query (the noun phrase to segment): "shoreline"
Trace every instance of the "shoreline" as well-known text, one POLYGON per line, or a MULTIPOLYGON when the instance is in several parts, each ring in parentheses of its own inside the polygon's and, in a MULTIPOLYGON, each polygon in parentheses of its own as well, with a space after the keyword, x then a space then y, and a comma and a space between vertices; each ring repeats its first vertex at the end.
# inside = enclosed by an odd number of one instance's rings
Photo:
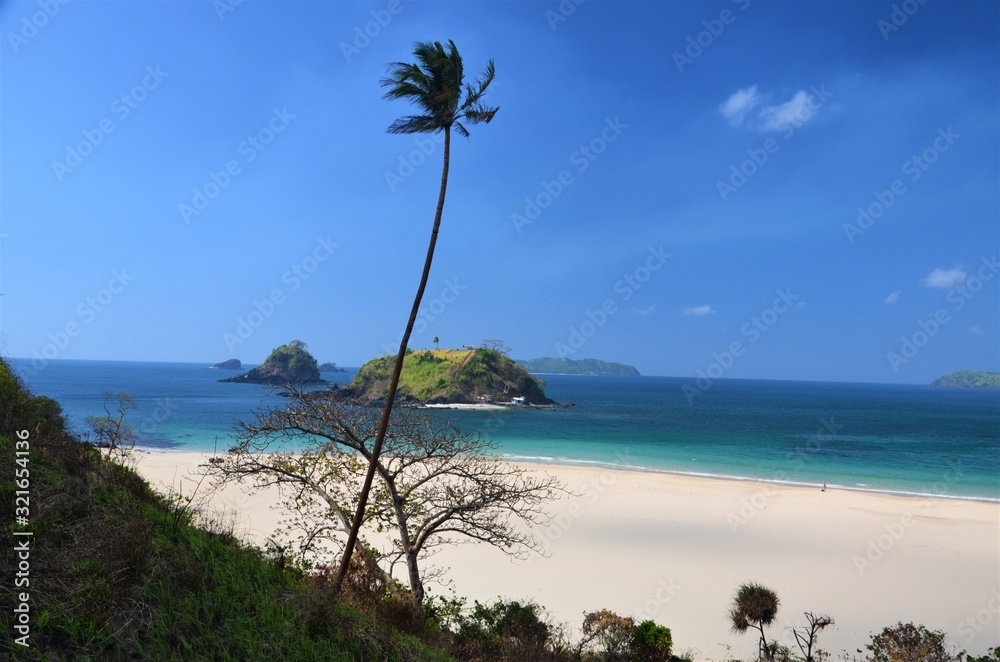
MULTIPOLYGON (((815 489, 822 490, 824 481, 815 482, 704 472, 695 472, 634 465, 626 465, 587 460, 574 460, 566 458, 554 458, 550 460, 537 457, 501 454, 504 460, 521 465, 594 468, 644 473, 662 474, 675 476, 750 483, 760 483, 772 485, 815 489)), ((827 491, 833 490, 875 494, 905 498, 921 498, 968 501, 992 504, 1000 504, 1000 499, 987 496, 921 492, 898 489, 849 485, 827 482, 827 491)))
MULTIPOLYGON (((713 480, 807 488, 821 490, 824 481, 811 482, 803 480, 783 479, 708 472, 699 472, 603 462, 598 460, 578 460, 567 458, 553 458, 505 453, 498 453, 502 460, 520 465, 535 465, 541 467, 593 468, 642 473, 648 473, 713 480)), ((843 491, 918 499, 924 498, 974 502, 990 504, 1000 504, 1000 498, 980 495, 937 493, 873 486, 849 485, 827 481, 827 491, 843 491)), ((203 454, 207 456, 223 454, 226 450, 205 451, 182 448, 174 449, 136 445, 135 450, 145 453, 182 454, 188 453, 203 454)), ((505 410, 510 408, 490 405, 471 404, 467 405, 428 405, 428 407, 441 408, 498 409, 505 410)))
MULTIPOLYGON (((837 625, 820 635, 820 648, 835 653, 865 646, 869 636, 898 621, 912 621, 946 633, 951 644, 977 655, 1000 643, 1000 615, 989 605, 1000 588, 1000 503, 935 497, 918 498, 901 495, 790 485, 632 469, 510 461, 527 470, 556 476, 572 493, 550 503, 551 523, 534 531, 543 553, 516 561, 495 548, 474 544, 443 547, 423 565, 443 569, 456 594, 483 603, 499 598, 533 600, 577 634, 583 612, 605 608, 642 620, 649 618, 672 629, 677 651, 695 650, 699 659, 719 659, 751 653, 753 640, 730 632, 725 613, 740 582, 755 581, 777 591, 782 605, 769 634, 785 644, 806 610, 833 615, 837 625), (984 613, 992 620, 974 631, 966 624, 984 613)), ((260 542, 272 535, 284 516, 270 507, 276 495, 264 491, 251 497, 234 486, 212 498, 211 507, 223 520, 237 524, 237 535, 260 542)), ((145 451, 138 455, 137 468, 151 483, 191 489, 187 472, 217 453, 145 451)), ((429 583, 428 594, 448 595, 446 587, 429 583)))

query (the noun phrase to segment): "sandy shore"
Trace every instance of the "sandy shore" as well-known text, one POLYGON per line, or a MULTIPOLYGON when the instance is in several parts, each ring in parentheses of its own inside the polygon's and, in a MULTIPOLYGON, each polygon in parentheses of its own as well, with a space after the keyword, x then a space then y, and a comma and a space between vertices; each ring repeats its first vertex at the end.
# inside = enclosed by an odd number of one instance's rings
MULTIPOLYGON (((498 596, 533 599, 547 608, 553 618, 578 629, 585 611, 606 608, 641 619, 650 618, 672 629, 676 650, 695 650, 699 660, 723 660, 730 645, 734 656, 748 657, 757 651, 753 636, 730 633, 726 613, 739 583, 753 580, 774 589, 782 600, 778 616, 770 635, 792 646, 791 627, 802 624, 804 611, 832 614, 837 624, 820 635, 820 647, 836 654, 864 647, 872 633, 899 621, 913 621, 945 632, 954 646, 979 654, 1000 643, 1000 504, 782 486, 760 483, 586 467, 523 464, 559 477, 576 495, 551 504, 554 522, 539 534, 547 554, 513 562, 497 550, 477 544, 445 549, 429 561, 448 569, 456 594, 485 602, 498 596)), ((281 515, 268 507, 274 499, 266 494, 249 497, 236 488, 228 488, 212 502, 248 536, 259 541, 272 534, 281 515)), ((195 484, 184 476, 208 457, 198 453, 151 453, 142 455, 138 469, 155 484, 179 487, 188 495, 195 484)), ((443 587, 431 585, 430 593, 446 593, 443 587)))
POLYGON ((474 410, 502 410, 507 409, 510 407, 493 404, 469 404, 455 403, 453 404, 423 404, 421 408, 436 409, 474 410))

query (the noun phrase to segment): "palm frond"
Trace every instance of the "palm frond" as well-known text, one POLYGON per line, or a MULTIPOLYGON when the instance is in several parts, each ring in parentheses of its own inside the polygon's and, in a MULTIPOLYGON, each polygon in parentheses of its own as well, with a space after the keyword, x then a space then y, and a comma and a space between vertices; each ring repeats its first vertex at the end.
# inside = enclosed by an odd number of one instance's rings
POLYGON ((491 121, 498 108, 485 106, 482 100, 495 75, 494 62, 490 60, 483 75, 478 78, 475 86, 464 84, 464 63, 453 41, 449 40, 446 46, 440 42, 415 42, 414 50, 415 63, 394 62, 387 66, 387 74, 379 83, 388 89, 383 96, 388 99, 406 99, 421 109, 421 114, 399 118, 387 129, 391 133, 435 132, 454 126, 460 136, 469 137, 468 129, 458 120, 464 119, 468 125, 491 121))
POLYGON ((433 116, 421 115, 419 116, 404 116, 394 121, 387 130, 388 133, 395 134, 428 133, 432 133, 442 130, 444 128, 433 116))

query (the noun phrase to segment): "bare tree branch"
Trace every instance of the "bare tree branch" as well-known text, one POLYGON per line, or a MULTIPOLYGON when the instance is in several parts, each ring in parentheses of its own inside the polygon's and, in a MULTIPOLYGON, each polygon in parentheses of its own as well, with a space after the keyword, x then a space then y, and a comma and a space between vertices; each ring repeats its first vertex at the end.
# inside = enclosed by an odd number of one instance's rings
MULTIPOLYGON (((527 529, 550 521, 544 505, 566 491, 554 476, 536 476, 491 454, 496 445, 475 434, 463 433, 453 422, 419 415, 404 408, 391 417, 382 453, 374 463, 379 480, 364 510, 364 523, 379 532, 391 532, 393 546, 379 555, 389 566, 386 576, 399 563, 405 564, 410 592, 417 605, 423 601, 423 582, 419 563, 437 546, 477 540, 493 546, 518 559, 542 548, 540 542, 527 529)), ((220 462, 208 467, 219 485, 231 482, 249 483, 252 489, 276 486, 283 498, 282 506, 293 518, 283 523, 286 534, 299 530, 299 553, 316 555, 324 543, 342 546, 341 536, 350 530, 350 513, 358 504, 362 477, 372 457, 372 448, 379 424, 380 410, 357 401, 345 402, 326 392, 306 392, 292 388, 288 405, 257 411, 255 422, 238 422, 234 445, 220 462)))

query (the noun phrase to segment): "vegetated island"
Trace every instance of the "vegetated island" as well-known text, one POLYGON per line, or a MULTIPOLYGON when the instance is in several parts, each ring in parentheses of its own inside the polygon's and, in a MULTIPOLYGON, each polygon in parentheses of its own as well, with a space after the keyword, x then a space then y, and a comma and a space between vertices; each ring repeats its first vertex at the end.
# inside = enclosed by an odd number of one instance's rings
POLYGON ((307 351, 305 343, 297 340, 274 349, 263 364, 241 375, 219 380, 221 382, 264 384, 273 386, 323 384, 328 383, 321 379, 316 359, 307 351))
POLYGON ((230 359, 210 366, 210 369, 231 370, 242 370, 242 365, 240 359, 230 359))
POLYGON ((516 360, 517 364, 525 368, 529 373, 538 374, 547 374, 601 376, 640 376, 639 371, 633 366, 621 363, 607 362, 596 359, 586 359, 576 360, 565 358, 544 357, 528 360, 516 360))
MULTIPOLYGON (((504 354, 493 349, 479 348, 465 350, 445 349, 409 351, 405 357, 396 399, 408 404, 419 405, 477 405, 555 407, 573 406, 556 403, 544 394, 542 383, 504 354)), ((338 396, 373 401, 384 401, 396 358, 386 354, 363 365, 348 386, 337 390, 338 396)))
POLYGON ((320 372, 348 372, 343 368, 339 367, 333 362, 324 362, 317 367, 320 372))
POLYGON ((939 378, 931 383, 932 386, 940 387, 963 388, 987 388, 1000 389, 1000 372, 964 371, 957 371, 939 378))

